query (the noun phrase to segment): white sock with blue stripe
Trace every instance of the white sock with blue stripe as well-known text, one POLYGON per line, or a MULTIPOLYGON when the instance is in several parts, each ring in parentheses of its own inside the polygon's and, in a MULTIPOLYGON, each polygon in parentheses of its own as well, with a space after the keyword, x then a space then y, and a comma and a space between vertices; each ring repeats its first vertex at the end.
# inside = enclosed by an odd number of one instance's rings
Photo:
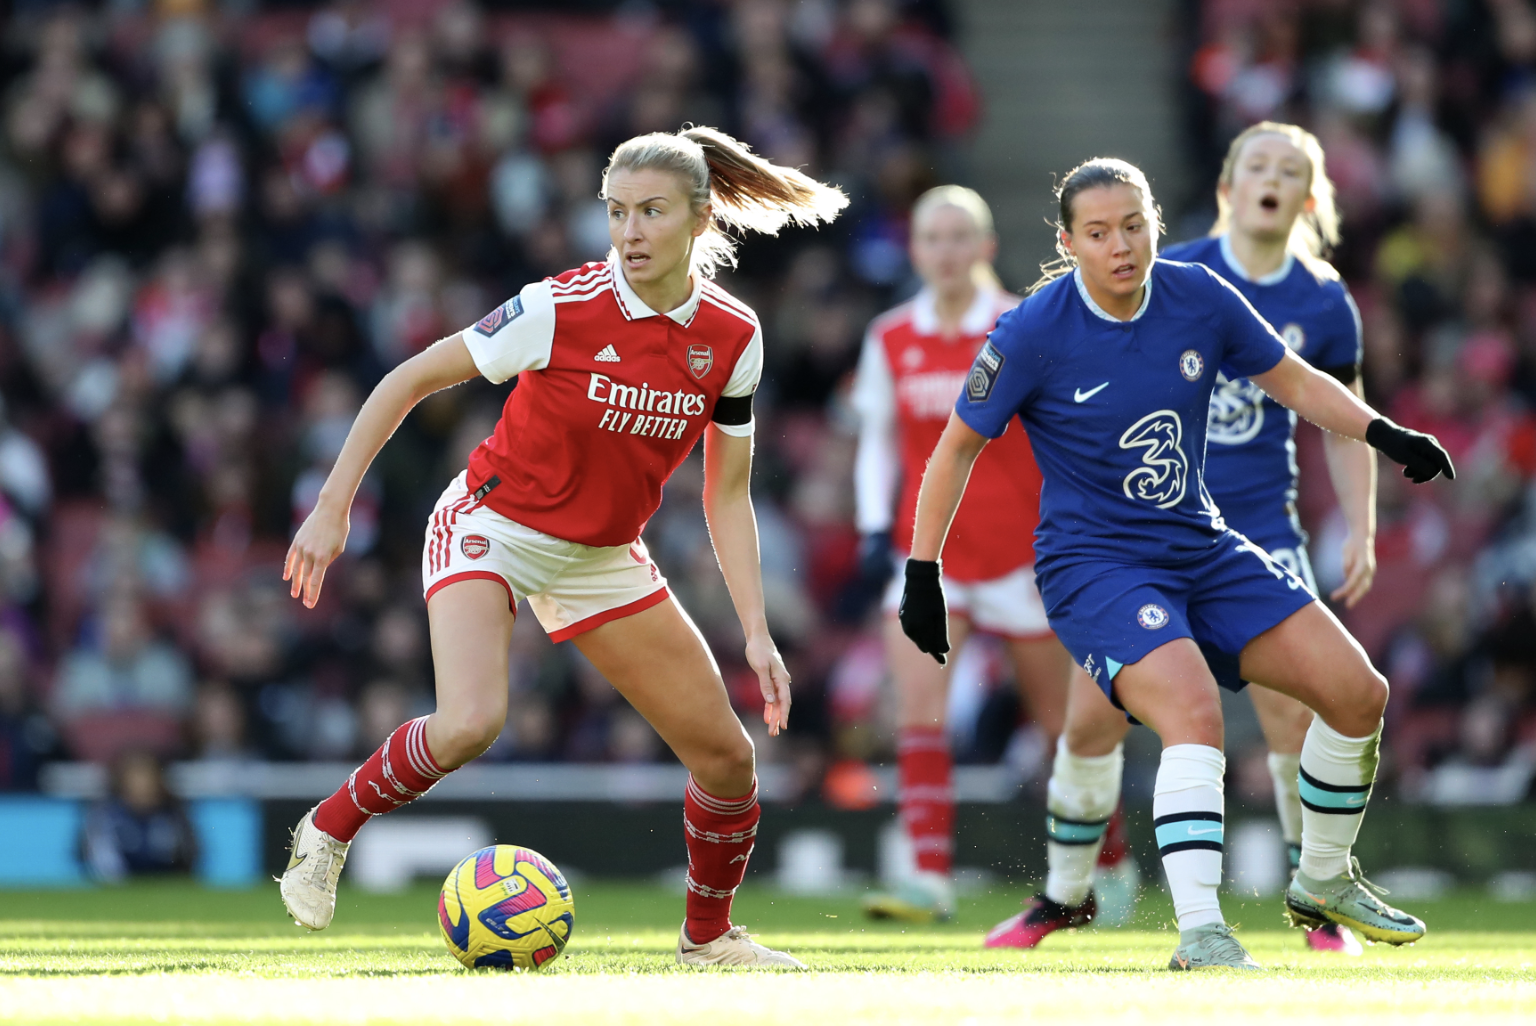
POLYGON ((1181 932, 1203 925, 1224 922, 1218 892, 1222 876, 1224 829, 1224 755, 1218 748, 1195 744, 1180 744, 1164 748, 1156 779, 1153 810, 1155 830, 1161 858, 1181 932))
POLYGON ((1081 904, 1090 890, 1094 870, 1108 824, 1119 800, 1124 759, 1122 744, 1108 754, 1096 757, 1078 756, 1069 751, 1065 737, 1059 737, 1048 789, 1047 842, 1048 874, 1043 894, 1049 899, 1070 908, 1081 904))
POLYGON ((1310 878, 1319 881, 1335 878, 1349 871, 1349 858, 1377 772, 1381 727, 1367 737, 1350 738, 1328 727, 1320 717, 1314 717, 1305 739, 1300 759, 1299 784, 1303 824, 1300 871, 1310 878))

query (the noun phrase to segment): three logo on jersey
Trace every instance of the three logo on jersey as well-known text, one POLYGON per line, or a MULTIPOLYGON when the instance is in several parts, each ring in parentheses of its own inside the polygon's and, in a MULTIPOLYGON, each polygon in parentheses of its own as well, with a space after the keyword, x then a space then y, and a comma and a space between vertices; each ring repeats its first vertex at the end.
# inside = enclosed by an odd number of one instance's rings
POLYGON ((1123 491, 1128 498, 1150 502, 1163 510, 1177 505, 1185 495, 1188 473, 1188 461, 1182 449, 1182 422, 1177 412, 1164 409, 1148 414, 1137 421, 1122 434, 1119 444, 1122 449, 1142 448, 1142 465, 1135 468, 1123 479, 1123 491))
POLYGON ((1217 386, 1211 395, 1208 428, 1208 440, 1213 443, 1227 445, 1243 444, 1258 436, 1264 422, 1264 392, 1248 378, 1231 380, 1218 373, 1217 386))

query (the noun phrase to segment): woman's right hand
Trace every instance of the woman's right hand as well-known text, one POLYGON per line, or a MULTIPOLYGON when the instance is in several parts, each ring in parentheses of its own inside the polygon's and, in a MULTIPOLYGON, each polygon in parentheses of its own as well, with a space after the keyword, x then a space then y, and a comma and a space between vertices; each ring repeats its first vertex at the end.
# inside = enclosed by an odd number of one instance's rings
POLYGON ((898 618, 904 632, 922 652, 929 654, 942 666, 946 664, 946 655, 950 650, 947 607, 942 585, 942 571, 938 560, 930 561, 909 558, 906 563, 904 592, 899 607, 898 618))
POLYGON ((328 506, 322 500, 305 520, 296 534, 285 560, 283 579, 291 582, 291 597, 301 598, 306 608, 313 608, 318 602, 326 569, 343 551, 349 531, 349 510, 345 507, 338 509, 328 506))

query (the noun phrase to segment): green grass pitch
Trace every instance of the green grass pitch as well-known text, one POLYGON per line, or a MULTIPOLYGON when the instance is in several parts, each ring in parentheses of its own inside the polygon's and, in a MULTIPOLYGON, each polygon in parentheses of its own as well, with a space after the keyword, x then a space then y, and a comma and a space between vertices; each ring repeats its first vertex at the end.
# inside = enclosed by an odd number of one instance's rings
POLYGON ((212 892, 184 884, 142 884, 119 889, 38 893, 0 892, 0 1022, 45 1026, 56 1023, 448 1024, 681 1023, 778 1024, 1063 1022, 1240 1023, 1244 1022, 1536 1022, 1536 905, 1500 905, 1475 892, 1436 902, 1402 902, 1429 922, 1430 937, 1413 948, 1369 947, 1361 960, 1317 956, 1303 950, 1298 933, 1280 928, 1277 901, 1226 901, 1227 914, 1267 973, 1174 974, 1163 970, 1175 941, 1166 898, 1150 889, 1132 928, 1076 931, 1051 937, 1036 952, 988 952, 979 947, 983 930, 1017 909, 1025 890, 1002 887, 964 901, 957 923, 928 929, 872 924, 860 918, 856 895, 822 899, 790 898, 762 888, 742 888, 735 917, 769 942, 797 954, 815 971, 805 974, 681 971, 671 961, 683 899, 656 887, 589 882, 577 885, 577 930, 565 956, 538 975, 463 970, 447 954, 435 924, 435 889, 424 886, 384 898, 344 888, 335 925, 323 934, 306 935, 284 918, 274 885, 252 892, 212 892))

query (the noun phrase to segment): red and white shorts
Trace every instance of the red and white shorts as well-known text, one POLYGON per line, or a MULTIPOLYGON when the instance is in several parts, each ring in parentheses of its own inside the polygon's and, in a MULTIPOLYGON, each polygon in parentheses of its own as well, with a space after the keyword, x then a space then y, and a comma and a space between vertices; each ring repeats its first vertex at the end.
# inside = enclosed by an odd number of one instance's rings
POLYGON ((480 578, 501 583, 507 590, 509 605, 515 610, 518 600, 524 597, 552 640, 561 641, 658 604, 669 597, 666 582, 641 541, 613 547, 594 547, 557 538, 520 524, 478 503, 467 488, 466 473, 461 472, 440 496, 427 528, 423 557, 423 579, 426 599, 448 584, 480 578))
MULTIPOLYGON (((970 619, 973 629, 1016 639, 1036 639, 1052 635, 1044 605, 1036 584, 1033 566, 1025 565, 1001 577, 982 581, 960 582, 946 575, 941 579, 949 613, 970 619)), ((898 612, 903 591, 905 556, 896 559, 896 570, 884 596, 883 611, 893 616, 898 612)))

